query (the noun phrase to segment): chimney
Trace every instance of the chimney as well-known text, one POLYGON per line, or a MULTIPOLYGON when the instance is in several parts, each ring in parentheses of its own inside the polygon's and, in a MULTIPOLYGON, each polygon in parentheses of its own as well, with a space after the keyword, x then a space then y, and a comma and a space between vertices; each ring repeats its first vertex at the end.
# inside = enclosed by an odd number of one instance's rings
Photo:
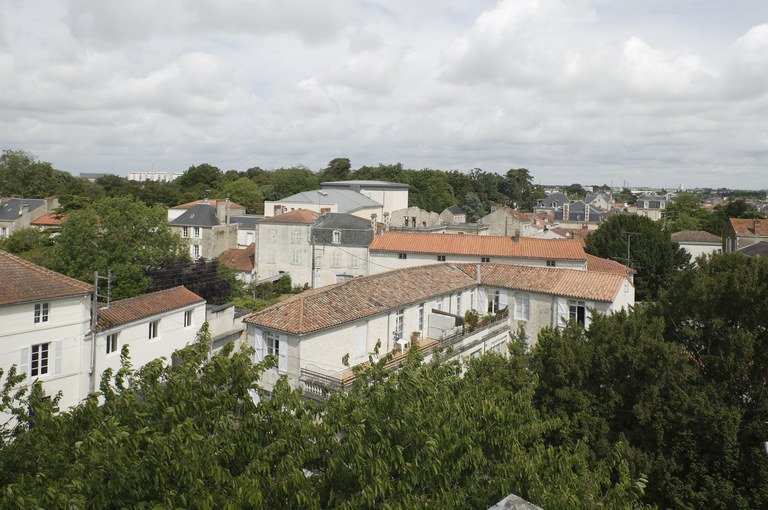
POLYGON ((216 216, 219 222, 223 224, 228 224, 229 222, 228 213, 229 199, 223 200, 216 200, 216 216))
POLYGON ((570 213, 569 208, 569 203, 564 203, 563 206, 563 221, 569 221, 569 217, 570 213))
POLYGON ((384 230, 387 231, 389 230, 390 224, 390 216, 389 212, 384 212, 383 216, 384 220, 384 230))
POLYGON ((590 219, 590 205, 586 203, 585 204, 585 223, 588 223, 590 219))
MULTIPOLYGON (((28 203, 24 202, 21 205, 21 207, 19 212, 19 216, 24 218, 28 218, 29 214, 29 207, 28 203)), ((27 223, 29 222, 25 220, 26 224, 27 223)))
POLYGON ((477 264, 476 269, 476 284, 479 285, 481 284, 481 264, 477 264))
POLYGON ((520 229, 515 229, 514 240, 515 243, 519 243, 520 241, 520 229))
POLYGON ((375 230, 374 231, 376 230, 377 222, 377 215, 378 214, 374 213, 372 214, 371 215, 371 228, 375 230))

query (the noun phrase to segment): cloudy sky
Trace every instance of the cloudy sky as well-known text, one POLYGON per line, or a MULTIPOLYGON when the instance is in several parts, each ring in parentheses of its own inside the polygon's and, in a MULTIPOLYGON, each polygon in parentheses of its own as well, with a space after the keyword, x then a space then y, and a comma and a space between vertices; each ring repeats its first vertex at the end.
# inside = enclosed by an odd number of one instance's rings
POLYGON ((139 170, 181 171, 206 161, 224 170, 304 165, 316 171, 334 157, 350 157, 353 167, 400 162, 409 168, 505 171, 511 168, 527 167, 538 184, 561 183, 768 188, 768 2, 764 0, 357 0, 129 0, 0 0, 0 149, 24 149, 70 173, 109 171, 122 175, 139 170))

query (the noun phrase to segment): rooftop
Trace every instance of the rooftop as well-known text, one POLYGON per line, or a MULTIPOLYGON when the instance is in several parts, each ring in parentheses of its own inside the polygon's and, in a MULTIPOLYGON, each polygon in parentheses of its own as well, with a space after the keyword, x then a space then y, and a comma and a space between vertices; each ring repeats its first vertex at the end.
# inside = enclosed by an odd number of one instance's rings
POLYGON ((375 188, 398 189, 409 189, 409 184, 371 180, 348 180, 346 181, 331 181, 320 183, 323 189, 340 188, 349 189, 358 188, 377 189, 375 188))
POLYGON ((182 286, 176 287, 114 302, 107 307, 100 308, 98 312, 98 323, 97 330, 102 331, 184 307, 205 302, 203 298, 182 286))
POLYGON ((746 236, 768 236, 768 220, 758 219, 743 219, 731 218, 729 221, 733 230, 737 235, 746 236))
MULTIPOLYGON (((191 208, 196 205, 201 204, 209 204, 215 208, 219 202, 226 202, 226 199, 202 199, 194 201, 172 207, 171 209, 187 209, 191 208)), ((229 207, 232 209, 245 209, 245 207, 236 203, 229 201, 229 207)))
POLYGON ((46 204, 45 200, 41 199, 12 198, 0 203, 0 221, 13 221, 19 218, 22 214, 21 210, 23 204, 27 204, 30 212, 46 204))
POLYGON ((4 251, 0 251, 0 305, 5 305, 38 301, 88 294, 92 291, 92 286, 80 281, 42 267, 4 251))
POLYGON ((700 231, 682 231, 671 234, 672 241, 678 243, 707 243, 720 245, 722 241, 721 237, 708 232, 698 230, 700 231))
POLYGON ((252 243, 245 248, 235 248, 227 250, 220 255, 217 259, 229 267, 230 267, 236 270, 249 272, 254 269, 255 250, 256 246, 255 243, 252 243))
POLYGON ((454 234, 429 234, 394 232, 390 231, 375 237, 370 246, 370 251, 424 253, 502 257, 580 260, 585 260, 585 253, 581 242, 570 240, 521 238, 516 242, 513 237, 499 236, 481 236, 454 234))
POLYGON ((35 220, 31 221, 31 225, 40 226, 59 226, 68 218, 64 215, 57 213, 52 212, 41 216, 35 220))
POLYGON ((303 209, 296 210, 269 217, 265 217, 256 223, 283 223, 306 224, 313 224, 319 215, 319 213, 303 209))
POLYGON ((348 213, 368 207, 381 207, 382 204, 356 191, 348 189, 330 189, 316 190, 301 192, 273 202, 282 203, 315 204, 320 205, 336 205, 339 213, 348 213))
POLYGON ((623 275, 576 270, 496 264, 432 264, 401 269, 353 279, 318 289, 310 290, 247 316, 245 322, 294 334, 305 334, 333 327, 447 294, 476 286, 479 280, 482 285, 584 299, 612 302, 626 280, 623 275))
POLYGON ((170 222, 170 225, 175 226, 212 227, 220 224, 216 214, 216 208, 209 203, 200 203, 192 206, 175 219, 170 222))

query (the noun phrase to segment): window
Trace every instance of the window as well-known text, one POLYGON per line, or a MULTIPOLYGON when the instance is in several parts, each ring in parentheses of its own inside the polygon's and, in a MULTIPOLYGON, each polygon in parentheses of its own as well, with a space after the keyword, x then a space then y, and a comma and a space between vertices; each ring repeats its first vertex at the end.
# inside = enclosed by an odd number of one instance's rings
POLYGON ((436 308, 439 310, 443 310, 443 303, 444 299, 445 298, 441 297, 436 300, 436 308))
POLYGON ((31 345, 30 376, 32 377, 49 374, 49 359, 50 343, 31 345))
POLYGON ((297 227, 293 227, 292 234, 292 243, 295 244, 299 244, 300 240, 300 232, 297 227))
POLYGON ((350 280, 354 278, 352 275, 344 274, 337 274, 336 277, 336 283, 339 283, 345 281, 350 280))
POLYGON ((572 320, 576 320, 579 324, 584 325, 586 320, 586 305, 584 301, 568 300, 569 310, 569 318, 572 320))
POLYGON ((418 329, 422 334, 423 336, 424 330, 425 307, 425 303, 421 303, 418 308, 418 329))
POLYGON ((407 253, 399 253, 398 256, 399 259, 407 259, 407 253))
POLYGON ((342 254, 338 252, 334 252, 332 256, 332 266, 335 267, 339 267, 341 266, 342 254))
POLYGON ((292 248, 291 257, 291 263, 294 265, 298 265, 300 262, 300 251, 298 247, 294 247, 292 248))
POLYGON ((530 299, 529 294, 525 293, 515 293, 515 320, 522 320, 526 321, 529 320, 530 314, 530 299))
POLYGON ((158 331, 159 321, 153 321, 148 324, 148 339, 150 340, 154 339, 158 337, 158 331))
POLYGON ((481 262, 490 262, 490 257, 481 257, 481 262))
POLYGON ((475 310, 475 293, 473 289, 470 294, 470 310, 475 310))
POLYGON ((190 248, 191 253, 191 257, 194 259, 199 259, 201 256, 201 250, 199 245, 191 245, 190 248))
POLYGON ((332 234, 332 243, 335 244, 340 244, 341 242, 341 231, 337 230, 334 230, 332 234))
POLYGON ((189 236, 189 227, 182 227, 182 238, 188 238, 189 236))
POLYGON ((280 344, 278 335, 272 332, 266 332, 265 336, 266 336, 267 355, 280 356, 280 344))
POLYGON ((349 267, 353 268, 357 268, 358 266, 358 259, 356 255, 352 254, 350 254, 350 260, 349 267))
POLYGON ((107 335, 106 340, 106 354, 112 353, 116 351, 118 343, 117 344, 118 333, 115 333, 107 335))
POLYGON ((266 250, 266 257, 267 263, 275 263, 275 247, 273 246, 268 246, 266 250))
POLYGON ((446 261, 446 256, 444 255, 437 255, 437 261, 446 261))
POLYGON ((34 305, 34 323, 48 322, 49 312, 49 303, 38 303, 34 305))
POLYGON ((460 292, 458 295, 457 293, 456 304, 456 314, 458 315, 462 315, 462 296, 460 292))
POLYGON ((556 261, 554 260, 547 260, 546 262, 546 266, 549 267, 556 267, 556 261))
POLYGON ((192 230, 192 237, 195 238, 201 238, 201 228, 199 227, 193 227, 192 230))
POLYGON ((395 322, 395 329, 393 335, 395 341, 403 339, 404 321, 404 309, 396 311, 395 322))
POLYGON ((192 325, 192 310, 189 310, 184 312, 183 327, 188 327, 192 325))
POLYGON ((488 313, 496 313, 499 309, 500 296, 500 292, 497 290, 489 293, 488 305, 487 309, 488 313))

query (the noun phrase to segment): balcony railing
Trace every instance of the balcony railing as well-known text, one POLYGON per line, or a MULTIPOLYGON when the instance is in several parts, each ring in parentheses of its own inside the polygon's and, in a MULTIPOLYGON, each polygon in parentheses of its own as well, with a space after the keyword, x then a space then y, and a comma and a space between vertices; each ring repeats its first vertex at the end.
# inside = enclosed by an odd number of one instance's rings
MULTIPOLYGON (((506 308, 497 313, 492 319, 482 322, 472 329, 464 326, 448 331, 438 339, 423 338, 414 343, 412 347, 394 351, 390 360, 385 364, 384 369, 393 371, 398 369, 404 362, 410 349, 417 349, 424 358, 439 348, 452 348, 452 356, 458 355, 490 339, 506 327, 508 314, 506 308), (483 334, 470 343, 464 343, 467 338, 483 334)), ((313 365, 309 365, 301 370, 300 382, 302 383, 304 396, 315 400, 324 401, 329 393, 348 388, 355 381, 355 373, 350 369, 339 371, 326 370, 313 365)))

